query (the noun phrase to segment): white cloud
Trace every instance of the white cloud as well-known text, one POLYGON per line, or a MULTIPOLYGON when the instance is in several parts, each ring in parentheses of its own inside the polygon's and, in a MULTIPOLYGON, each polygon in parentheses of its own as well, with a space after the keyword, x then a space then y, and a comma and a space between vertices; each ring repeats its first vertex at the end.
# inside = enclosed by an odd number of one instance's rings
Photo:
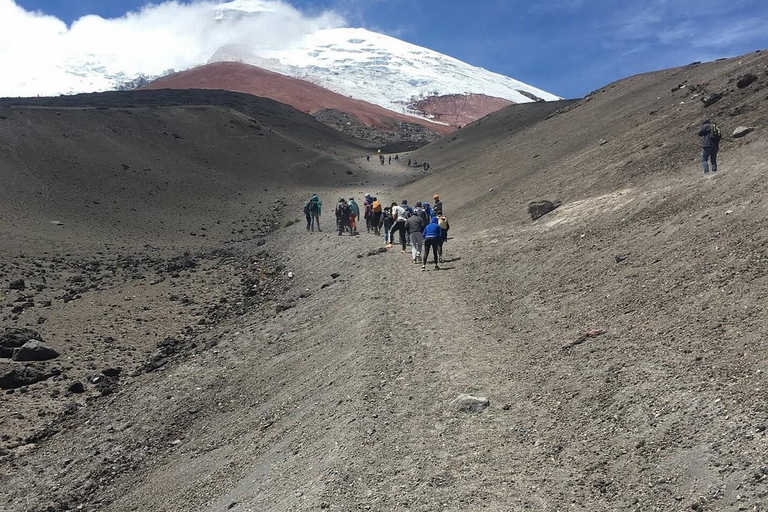
POLYGON ((281 0, 237 0, 227 3, 204 1, 187 4, 172 1, 150 6, 114 19, 105 19, 98 16, 85 16, 69 26, 54 17, 24 10, 12 0, 0 0, 0 92, 0 96, 19 96, 56 94, 73 90, 101 90, 111 87, 99 74, 88 72, 104 66, 108 73, 124 73, 129 76, 159 74, 169 69, 179 70, 202 64, 225 55, 230 58, 241 52, 253 53, 260 48, 281 49, 299 43, 304 36, 323 29, 345 26, 344 20, 333 10, 309 17, 281 0), (73 65, 80 70, 79 74, 70 73, 73 65), (220 48, 230 49, 221 53, 220 48))

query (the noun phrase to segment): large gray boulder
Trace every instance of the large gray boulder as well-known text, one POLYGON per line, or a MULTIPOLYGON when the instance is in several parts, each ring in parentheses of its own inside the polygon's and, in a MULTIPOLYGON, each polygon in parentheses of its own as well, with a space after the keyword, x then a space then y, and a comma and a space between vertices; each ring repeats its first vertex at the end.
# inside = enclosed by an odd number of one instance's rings
POLYGON ((530 203, 528 208, 528 212, 533 220, 535 220, 543 216, 552 211, 561 205, 561 202, 557 201, 542 200, 540 201, 534 201, 530 203))
POLYGON ((41 339, 40 333, 34 330, 25 328, 12 328, 6 327, 0 334, 0 358, 11 358, 13 354, 14 349, 19 348, 31 339, 41 339))
POLYGON ((744 136, 752 132, 754 129, 753 127, 739 126, 739 127, 735 128, 732 134, 733 139, 734 138, 739 138, 744 136))
POLYGON ((0 389, 13 389, 24 386, 29 385, 48 379, 51 375, 35 368, 22 366, 12 363, 4 362, 0 362, 0 389))
POLYGON ((15 361, 44 361, 56 358, 60 355, 57 351, 39 340, 34 339, 26 342, 20 348, 14 349, 12 359, 15 361))
POLYGON ((454 401, 454 405, 457 411, 468 413, 480 413, 490 405, 489 399, 485 397, 478 397, 466 394, 460 394, 454 401))

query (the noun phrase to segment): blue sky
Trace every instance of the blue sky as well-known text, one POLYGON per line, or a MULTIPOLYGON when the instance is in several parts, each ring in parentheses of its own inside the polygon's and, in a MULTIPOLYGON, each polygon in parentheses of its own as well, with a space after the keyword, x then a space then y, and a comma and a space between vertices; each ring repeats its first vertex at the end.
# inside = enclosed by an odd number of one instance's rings
MULTIPOLYGON (((737 55, 768 47, 768 0, 473 0, 293 0, 286 2, 311 15, 330 9, 342 15, 349 25, 379 31, 509 76, 564 97, 580 97, 617 79, 642 72, 737 55)), ((107 18, 118 17, 151 2, 140 0, 15 0, 19 6, 53 15, 69 23, 89 13, 107 18)))

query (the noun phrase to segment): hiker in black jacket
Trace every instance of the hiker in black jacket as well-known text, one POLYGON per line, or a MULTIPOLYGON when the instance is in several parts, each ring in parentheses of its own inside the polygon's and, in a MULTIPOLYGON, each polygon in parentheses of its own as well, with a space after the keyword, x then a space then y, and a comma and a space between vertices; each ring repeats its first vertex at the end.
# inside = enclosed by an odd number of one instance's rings
POLYGON ((712 173, 717 172, 717 155, 719 148, 719 144, 721 136, 720 131, 716 124, 707 119, 704 122, 698 133, 702 140, 702 167, 705 174, 709 174, 708 161, 711 160, 712 173))

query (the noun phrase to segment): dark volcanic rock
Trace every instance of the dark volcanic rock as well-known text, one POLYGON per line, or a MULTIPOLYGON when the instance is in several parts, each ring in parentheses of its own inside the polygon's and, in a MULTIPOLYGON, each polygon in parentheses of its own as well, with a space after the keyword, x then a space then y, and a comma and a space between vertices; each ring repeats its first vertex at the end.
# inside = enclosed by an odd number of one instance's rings
POLYGON ((479 413, 486 409, 490 404, 489 398, 483 397, 479 397, 463 394, 457 397, 454 401, 454 405, 459 412, 474 413, 479 413))
POLYGON ((26 342, 21 347, 14 350, 12 357, 14 361, 43 361, 53 359, 59 356, 58 352, 41 341, 36 339, 33 339, 26 342))
POLYGON ((719 101, 723 98, 723 95, 719 93, 715 93, 704 97, 702 98, 701 99, 705 107, 711 106, 719 101))
POLYGON ((68 392, 78 394, 85 392, 85 388, 83 384, 79 381, 74 381, 68 388, 68 392))
POLYGON ((0 389, 13 389, 43 381, 49 378, 51 374, 42 371, 35 368, 17 365, 9 363, 0 363, 0 389))
POLYGON ((528 212, 533 220, 535 220, 552 211, 561 205, 561 202, 557 201, 541 200, 543 201, 534 201, 530 203, 528 208, 528 212))
POLYGON ((26 289, 26 284, 24 280, 22 279, 12 281, 9 285, 9 289, 22 291, 26 289))
POLYGON ((749 73, 746 74, 739 76, 737 80, 737 87, 740 89, 746 88, 753 83, 759 79, 756 75, 749 73))
POLYGON ((0 334, 0 357, 9 358, 13 356, 13 349, 18 348, 25 344, 28 341, 32 339, 41 339, 40 333, 34 330, 25 328, 5 328, 0 334))

